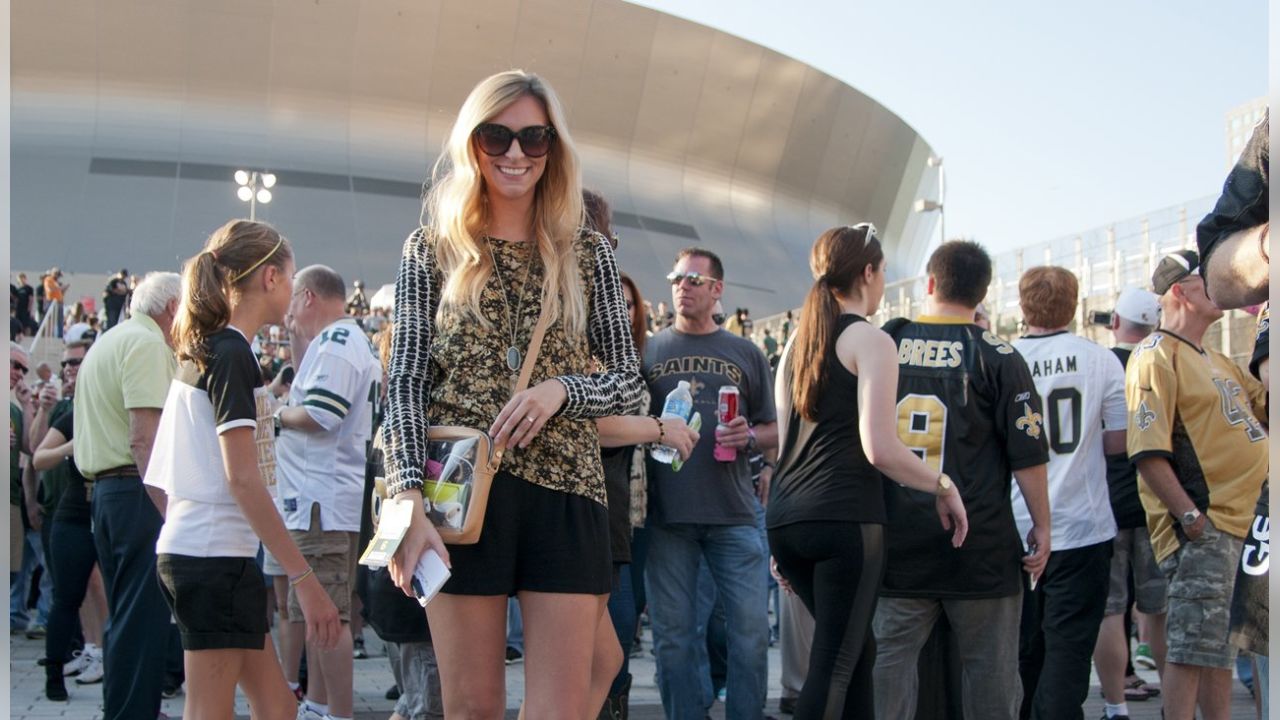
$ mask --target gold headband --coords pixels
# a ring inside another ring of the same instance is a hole
[[[283,243],[284,237],[281,235],[276,245],[265,255],[258,261],[242,272],[231,279],[230,284],[235,284],[246,277],[274,255]],[[215,254],[215,260],[217,259]]]

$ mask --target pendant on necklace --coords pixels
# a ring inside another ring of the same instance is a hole
[[[512,346],[507,349],[506,356],[507,367],[513,372],[520,370],[522,363],[522,359],[520,351],[516,347]]]

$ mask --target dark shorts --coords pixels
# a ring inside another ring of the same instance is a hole
[[[609,546],[608,514],[604,505],[584,497],[537,486],[500,470],[495,476],[490,492],[480,541],[473,545],[448,545],[453,574],[441,591],[461,595],[513,595],[520,591],[603,595],[610,592],[613,571]]]
[[[173,554],[160,554],[157,558],[157,573],[163,595],[177,622],[184,650],[192,651],[218,649],[263,649],[268,628],[266,591],[262,574],[253,557],[196,557]]]

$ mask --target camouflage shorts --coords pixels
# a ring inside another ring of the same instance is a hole
[[[1139,611],[1148,614],[1159,614],[1167,612],[1168,596],[1168,581],[1156,562],[1146,527],[1119,530],[1114,540],[1105,615],[1122,615],[1131,603],[1136,602]],[[1134,597],[1130,597],[1129,581],[1132,574]]]
[[[1169,607],[1167,621],[1168,661],[1182,664],[1213,668],[1228,669],[1233,666],[1236,651],[1228,641],[1230,604],[1243,541],[1218,530],[1206,520],[1204,534],[1200,539],[1184,543],[1180,548],[1160,563],[1160,568],[1169,578]]]

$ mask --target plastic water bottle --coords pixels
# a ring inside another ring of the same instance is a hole
[[[688,427],[695,432],[700,432],[702,424],[700,413],[695,411],[688,423]],[[677,454],[672,460],[671,465],[673,472],[679,472],[685,462]]]
[[[687,421],[691,415],[693,407],[693,401],[688,381],[681,380],[675,389],[670,392],[666,398],[661,416],[662,419],[679,419]],[[674,448],[664,445],[660,445],[651,451],[652,457],[658,462],[669,464],[679,455]]]

